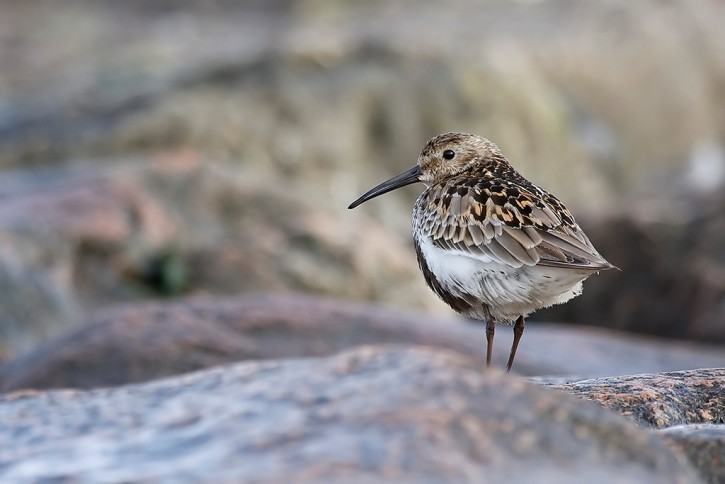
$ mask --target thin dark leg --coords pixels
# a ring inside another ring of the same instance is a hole
[[[516,321],[513,328],[514,336],[510,354],[507,365],[506,370],[508,372],[510,371],[513,364],[518,345],[521,337],[523,333],[525,324],[523,316],[520,316]]]
[[[486,325],[487,350],[486,357],[486,367],[489,367],[491,365],[493,346],[493,341],[495,330],[495,324],[493,321],[489,320]]]

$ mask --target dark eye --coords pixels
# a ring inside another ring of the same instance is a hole
[[[449,160],[453,159],[455,155],[455,152],[452,150],[448,149],[443,152],[443,157],[444,159]]]

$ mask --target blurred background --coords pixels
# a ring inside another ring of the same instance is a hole
[[[205,0],[92,0],[0,0],[0,360],[10,358],[81,322],[94,311],[120,304],[204,294],[235,295],[250,292],[305,292],[455,317],[425,286],[417,268],[410,235],[410,211],[422,185],[404,189],[348,212],[347,204],[375,184],[412,166],[425,141],[443,131],[469,131],[492,139],[526,177],[558,195],[568,205],[601,253],[623,270],[589,279],[583,296],[566,305],[539,312],[531,319],[603,326],[664,337],[725,343],[725,4],[720,1],[523,0],[457,1]]]

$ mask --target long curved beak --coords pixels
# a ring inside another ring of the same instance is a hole
[[[382,183],[371,189],[349,205],[347,209],[352,209],[371,199],[396,189],[419,181],[420,167],[417,165],[409,170]]]

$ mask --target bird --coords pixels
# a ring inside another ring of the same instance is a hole
[[[597,251],[572,214],[558,198],[529,181],[516,171],[498,147],[488,139],[468,133],[449,132],[433,137],[425,145],[412,168],[372,188],[349,205],[349,210],[388,192],[421,181],[426,187],[413,206],[412,234],[419,267],[427,284],[438,297],[459,314],[486,323],[486,366],[490,367],[496,324],[513,324],[514,337],[506,367],[507,372],[511,370],[525,325],[525,318],[538,309],[564,303],[581,294],[583,281],[593,274],[616,268]]]

